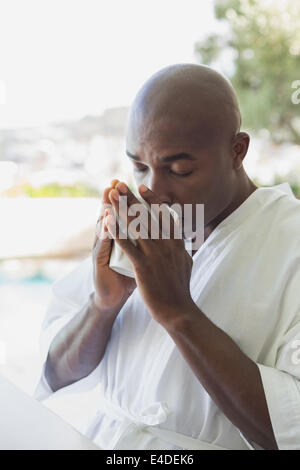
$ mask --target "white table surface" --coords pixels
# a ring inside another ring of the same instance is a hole
[[[0,450],[99,450],[101,449],[90,441],[39,402],[19,389],[6,379],[0,376]]]

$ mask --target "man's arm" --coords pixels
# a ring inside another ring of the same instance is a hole
[[[258,365],[243,353],[229,336],[211,322],[199,309],[193,302],[186,307],[186,314],[173,314],[174,321],[169,320],[167,324],[162,324],[173,339],[200,382],[217,405],[234,425],[249,439],[265,449],[278,449],[269,414]]]
[[[90,374],[96,368],[103,358],[107,344],[110,338],[112,328],[115,320],[124,303],[124,301],[113,309],[103,309],[95,304],[93,293],[87,303],[82,309],[55,337],[51,344],[48,355],[45,368],[45,376],[52,390],[56,391],[61,388],[71,384]]]

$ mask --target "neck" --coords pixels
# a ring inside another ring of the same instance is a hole
[[[228,206],[214,219],[205,226],[204,231],[204,240],[206,240],[216,227],[235,210],[258,188],[249,178],[246,174],[244,174],[245,178],[244,177],[238,186],[235,194],[232,200]]]

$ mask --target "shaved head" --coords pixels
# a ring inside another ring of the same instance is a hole
[[[174,117],[189,121],[195,131],[202,135],[203,140],[220,137],[228,136],[232,138],[240,131],[241,119],[237,98],[231,85],[225,77],[208,67],[194,64],[178,64],[164,68],[155,74],[142,86],[135,99],[131,109],[131,120],[141,122],[142,119],[149,118],[164,122],[171,121]]]
[[[192,64],[176,64],[162,69],[149,78],[137,93],[129,114],[126,141],[126,152],[133,164],[136,185],[145,184],[167,204],[204,204],[205,224],[208,233],[249,195],[256,187],[243,169],[243,161],[248,149],[249,135],[240,131],[241,119],[237,98],[231,85],[227,79],[207,66]]]

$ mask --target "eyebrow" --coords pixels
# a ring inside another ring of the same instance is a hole
[[[173,162],[179,160],[184,160],[182,159],[189,160],[195,160],[195,159],[192,155],[185,153],[180,153],[178,154],[172,155],[164,157],[158,157],[158,160],[162,162]],[[139,157],[132,154],[127,150],[126,151],[127,156],[137,161],[141,161]]]

